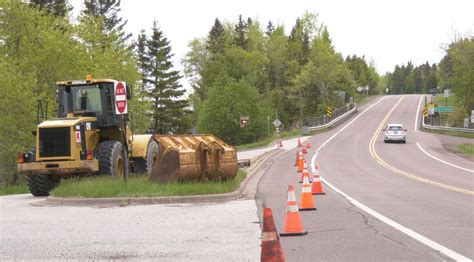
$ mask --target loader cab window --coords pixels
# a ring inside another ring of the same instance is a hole
[[[99,127],[107,127],[120,125],[120,122],[115,114],[114,107],[114,84],[106,82],[102,83],[85,85],[76,85],[60,86],[58,89],[58,117],[62,118],[66,117],[68,113],[74,113],[75,116],[88,116],[97,117],[97,123]]]
[[[100,115],[102,111],[101,105],[100,92],[98,85],[93,86],[84,86],[77,88],[73,88],[71,92],[72,92],[73,107],[73,112],[80,112],[85,111],[86,114],[93,115],[95,114],[95,116]]]
[[[99,85],[86,85],[82,86],[68,86],[60,87],[58,94],[58,117],[65,117],[68,112],[72,112],[76,114],[81,114],[85,116],[98,116],[102,115],[102,108],[101,91]]]

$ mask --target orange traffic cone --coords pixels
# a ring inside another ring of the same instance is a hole
[[[306,148],[311,148],[309,141],[308,143],[307,141]]]
[[[279,241],[279,237],[276,229],[273,217],[271,208],[264,208],[263,217],[262,241],[261,248],[261,261],[276,261],[274,262],[286,261]]]
[[[302,147],[302,152],[303,154],[307,154],[308,153],[306,147]]]
[[[319,171],[319,167],[317,166],[315,166],[315,170],[314,177],[312,185],[312,195],[325,195],[325,193],[323,191],[322,184],[320,178]]]
[[[298,139],[298,147],[302,147],[302,144],[299,137]]]
[[[303,182],[301,198],[301,205],[299,209],[301,211],[317,210],[316,209],[311,191],[311,184],[309,181],[309,176],[307,173],[304,175]]]
[[[304,231],[303,226],[301,221],[301,217],[299,212],[296,198],[293,185],[291,183],[288,187],[288,193],[285,224],[284,232],[279,234],[282,236],[289,236],[304,235],[308,233],[307,231]]]
[[[301,173],[301,178],[299,182],[299,183],[303,183],[304,178],[305,174],[308,175],[309,178],[309,172],[307,167],[307,163],[305,162],[304,161],[303,167],[303,171]]]
[[[301,152],[299,151],[301,150],[297,150],[296,153],[296,158],[294,166],[297,166],[299,162],[299,157]]]
[[[297,172],[301,173],[303,171],[304,165],[305,160],[302,154],[300,154],[297,168]]]

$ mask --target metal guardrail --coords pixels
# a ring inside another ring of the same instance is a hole
[[[308,117],[307,120],[307,126],[311,127],[315,127],[327,124],[351,110],[354,106],[353,104],[352,104],[348,106],[346,105],[342,107],[338,108],[333,112],[333,116],[331,117],[326,116],[328,115],[324,115],[320,117]]]
[[[311,131],[320,130],[334,125],[345,119],[354,113],[357,109],[357,107],[353,104],[349,106],[350,110],[348,112],[346,107],[342,107],[334,111],[334,118],[329,119],[329,121],[321,121],[324,123],[316,126],[309,126],[307,131]],[[326,117],[326,116],[322,117],[319,118],[327,118]],[[321,122],[314,122],[319,124]],[[318,118],[314,118],[317,119],[319,119]]]
[[[429,125],[425,123],[425,118],[422,114],[422,127],[431,130],[440,130],[451,131],[469,133],[474,133],[474,129],[464,128],[455,127],[437,126]]]

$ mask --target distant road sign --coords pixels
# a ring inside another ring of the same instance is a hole
[[[426,104],[423,108],[423,116],[426,117],[428,116],[428,107]]]
[[[444,97],[447,98],[449,97],[450,91],[449,89],[445,89],[444,92]]]
[[[453,108],[454,107],[447,106],[445,107],[434,107],[434,111],[437,112],[445,112],[449,113],[454,111]]]
[[[281,122],[279,119],[275,119],[273,122],[273,125],[278,128],[282,123]]]
[[[115,108],[116,114],[128,114],[127,105],[126,90],[126,86],[125,82],[116,82],[114,85],[115,103],[116,107]]]
[[[428,114],[430,115],[434,115],[435,112],[434,107],[428,107]]]
[[[249,125],[250,123],[250,117],[248,116],[241,116],[240,119],[240,127],[244,127]]]
[[[330,119],[333,115],[333,111],[332,107],[327,107],[326,110],[326,114]]]

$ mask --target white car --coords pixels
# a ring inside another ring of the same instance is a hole
[[[384,130],[383,128],[384,134],[384,141],[385,143],[393,141],[398,141],[404,143],[406,143],[406,138],[407,130],[405,129],[404,128],[402,124],[388,124],[386,128]]]

